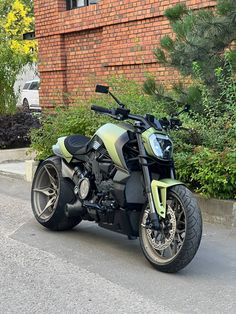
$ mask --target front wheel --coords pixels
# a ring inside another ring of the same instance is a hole
[[[191,262],[197,251],[200,244],[202,232],[202,219],[200,210],[196,201],[191,192],[184,185],[177,185],[169,189],[167,193],[167,213],[165,219],[160,218],[160,230],[157,231],[152,228],[150,223],[149,214],[150,209],[148,205],[144,209],[141,216],[140,227],[139,231],[140,243],[143,252],[148,261],[157,269],[164,272],[173,273],[179,271]]]

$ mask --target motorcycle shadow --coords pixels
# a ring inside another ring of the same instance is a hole
[[[212,226],[207,226],[207,234],[203,236],[202,242],[196,255],[190,264],[176,274],[176,281],[181,279],[185,280],[186,278],[198,281],[203,280],[215,281],[215,278],[226,280],[229,282],[235,281],[232,276],[235,272],[236,260],[235,253],[233,256],[232,251],[229,247],[220,245],[219,241],[223,240],[223,236],[218,229],[219,233],[217,237],[212,236]],[[143,255],[139,244],[139,240],[130,240],[124,235],[106,230],[90,223],[83,223],[66,235],[77,240],[79,244],[94,252],[103,250],[103,256],[107,255],[107,259],[115,257],[124,260],[120,263],[126,263],[126,267],[133,266],[134,265],[133,261],[135,260],[135,266],[143,270],[149,271],[154,269],[146,260]],[[173,276],[173,275],[163,273],[161,276]],[[224,236],[228,238],[228,237],[225,233]]]
[[[84,264],[92,268],[96,264],[107,264],[113,262],[119,268],[125,267],[127,270],[135,267],[136,271],[140,271],[152,274],[156,271],[146,260],[143,255],[139,244],[139,240],[129,240],[127,236],[101,228],[93,223],[83,222],[71,231],[57,232],[50,231],[41,226],[32,219],[30,222],[25,224],[16,231],[11,237],[35,247],[39,248],[70,260],[82,260]],[[235,283],[236,253],[234,249],[236,234],[224,229],[220,229],[210,225],[206,225],[201,244],[199,250],[193,260],[188,266],[172,277],[178,280],[183,280],[187,279],[194,282],[204,281],[205,282],[219,280],[226,281],[233,284]],[[158,273],[161,277],[171,275]]]
[[[86,222],[82,222],[81,224],[72,230],[64,233],[66,237],[71,237],[75,240],[79,241],[80,245],[84,244],[88,248],[92,249],[93,248],[97,249],[121,251],[125,253],[131,254],[136,256],[140,255],[141,251],[138,238],[133,240],[129,240],[127,236],[123,234],[107,230],[98,226],[93,223]]]

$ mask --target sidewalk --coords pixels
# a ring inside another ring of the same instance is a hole
[[[25,161],[16,161],[12,162],[8,162],[0,163],[0,175],[2,175],[14,178],[25,179]]]

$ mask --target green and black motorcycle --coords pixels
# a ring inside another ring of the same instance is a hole
[[[119,106],[114,110],[92,105],[91,109],[120,121],[116,124],[108,123],[99,128],[93,137],[89,138],[81,135],[73,135],[59,138],[57,143],[53,147],[54,155],[40,163],[34,176],[31,199],[33,212],[37,221],[45,227],[52,230],[65,230],[73,228],[83,220],[94,221],[101,227],[127,235],[131,239],[139,238],[142,251],[149,262],[157,269],[164,272],[177,272],[188,264],[196,254],[201,240],[202,230],[202,220],[200,210],[194,197],[184,184],[175,179],[175,171],[173,159],[173,144],[166,131],[170,129],[179,128],[181,123],[177,116],[174,118],[157,120],[151,115],[134,115],[112,94],[107,86],[97,85],[96,92],[109,94],[115,99]],[[133,123],[125,123],[124,120],[133,120]],[[189,110],[187,105],[183,111]]]

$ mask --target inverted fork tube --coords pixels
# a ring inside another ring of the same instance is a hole
[[[149,171],[147,164],[147,159],[145,158],[146,154],[146,152],[143,144],[140,130],[137,128],[137,140],[138,144],[140,157],[139,155],[139,161],[141,165],[143,174],[145,187],[145,191],[147,195],[150,208],[150,217],[152,225],[157,229],[159,229],[159,221],[158,217],[153,200],[152,194],[151,191],[151,181]]]

